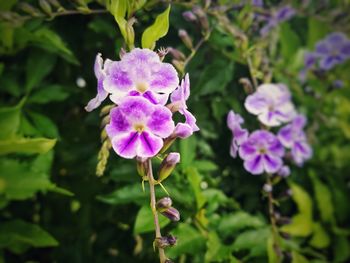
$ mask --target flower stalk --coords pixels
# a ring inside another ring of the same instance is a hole
[[[155,185],[155,181],[153,176],[152,165],[152,161],[150,157],[148,160],[147,174],[150,190],[150,204],[154,219],[155,230],[156,240],[162,238],[159,222],[158,214],[156,206]],[[165,263],[166,259],[167,260],[164,249],[158,246],[159,257],[160,259],[160,263]]]

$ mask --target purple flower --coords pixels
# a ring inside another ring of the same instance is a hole
[[[235,114],[232,110],[228,113],[227,120],[227,125],[232,132],[233,137],[231,142],[230,149],[230,155],[234,158],[238,157],[237,156],[237,152],[239,147],[243,142],[247,140],[248,136],[248,132],[246,129],[242,129],[241,126],[244,122],[243,118],[238,114]]]
[[[245,107],[247,111],[255,115],[257,115],[260,122],[267,126],[278,126],[285,122],[288,122],[292,120],[296,114],[294,107],[291,101],[291,97],[290,93],[288,89],[285,85],[281,84],[263,84],[258,87],[256,92],[248,96],[245,102]]]
[[[120,102],[119,106],[111,110],[110,117],[111,118],[110,122],[106,127],[107,134],[111,140],[113,148],[118,155],[125,158],[132,158],[136,157],[143,158],[147,158],[155,156],[163,146],[163,139],[169,136],[174,131],[174,124],[171,111],[166,106],[152,104],[151,102],[144,98],[139,96],[135,97],[129,96]]]
[[[288,5],[283,7],[282,7],[277,10],[273,13],[272,12],[271,16],[266,19],[267,21],[264,27],[261,28],[260,33],[263,37],[264,36],[279,24],[292,18],[295,14],[296,13],[294,9]]]
[[[282,144],[282,145],[291,150],[292,157],[295,163],[301,166],[304,162],[306,160],[310,159],[312,155],[312,150],[309,144],[308,144],[306,135],[303,129],[306,124],[306,118],[302,115],[297,115],[291,123],[287,125],[280,129],[278,133],[278,138]]]
[[[90,100],[85,108],[87,112],[89,112],[100,106],[101,103],[107,98],[108,94],[105,90],[103,86],[103,82],[105,78],[106,74],[105,75],[104,67],[110,63],[110,60],[106,60],[106,62],[104,63],[100,53],[98,53],[95,60],[94,68],[94,72],[97,79],[97,93],[96,97]]]
[[[189,97],[190,93],[190,83],[189,76],[187,73],[184,78],[181,82],[180,86],[172,93],[170,98],[172,103],[168,106],[174,111],[179,111],[180,114],[184,115],[185,119],[185,123],[179,123],[177,124],[174,132],[176,136],[182,138],[186,138],[191,135],[195,132],[199,130],[199,128],[196,124],[196,119],[191,112],[188,111],[186,102]]]
[[[310,69],[310,68],[314,67],[317,62],[318,58],[318,55],[316,53],[310,52],[306,52],[304,55],[304,64],[306,69]]]
[[[284,149],[282,145],[274,134],[268,131],[264,130],[257,130],[251,134],[246,141],[242,143],[239,149],[239,153],[240,157],[244,160],[244,166],[247,171],[255,175],[264,173],[264,171],[268,173],[275,173],[279,171],[283,164],[282,159],[284,153]]]
[[[121,61],[113,61],[107,60],[102,69],[103,59],[98,55],[95,66],[95,73],[98,80],[98,92],[97,97],[90,101],[87,110],[91,111],[100,105],[101,102],[110,94],[110,98],[114,103],[118,104],[127,96],[141,96],[156,104],[160,104],[165,105],[170,94],[175,90],[179,83],[179,80],[175,69],[170,63],[162,63],[157,53],[147,49],[142,49],[136,48],[131,51],[123,55]]]
[[[324,70],[329,70],[335,66],[335,65],[340,64],[350,57],[350,40],[342,33],[337,32],[329,34],[325,39],[318,42],[316,46],[315,52],[320,59],[319,64],[320,68]]]
[[[284,167],[283,165],[279,171],[278,170],[278,175],[284,178],[288,177],[290,175],[291,171],[290,172],[290,167],[286,165],[284,165]]]

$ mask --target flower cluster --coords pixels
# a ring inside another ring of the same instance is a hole
[[[240,115],[230,111],[227,118],[227,124],[233,136],[230,148],[230,153],[233,158],[237,157],[237,152],[244,163],[244,168],[249,172],[253,174],[261,174],[265,172],[271,174],[276,174],[285,177],[290,174],[290,170],[288,166],[284,164],[283,158],[290,156],[296,165],[300,166],[312,156],[312,149],[308,143],[304,128],[306,124],[306,117],[297,113],[291,100],[291,96],[287,86],[280,84],[264,84],[259,86],[255,92],[247,97],[245,103],[245,108],[252,114],[257,116],[263,127],[249,134],[248,130],[242,128],[241,125],[244,121]],[[276,135],[264,128],[265,127],[275,127],[283,124],[287,124],[279,130]],[[286,154],[286,149],[291,151],[291,155]]]
[[[97,80],[97,95],[87,105],[86,110],[91,111],[99,106],[108,96],[117,106],[110,111],[110,121],[106,127],[106,131],[111,141],[114,151],[123,158],[149,158],[155,156],[164,147],[164,141],[170,138],[186,138],[199,129],[195,118],[188,110],[186,102],[190,94],[190,85],[188,73],[179,86],[179,79],[176,70],[171,64],[162,62],[158,54],[148,49],[135,48],[130,52],[123,55],[120,61],[103,60],[99,53],[96,58],[94,69]],[[175,111],[185,116],[185,122],[175,125],[172,118]],[[171,103],[166,105],[170,97]]]
[[[343,63],[350,58],[350,40],[343,33],[335,32],[330,34],[323,39],[316,43],[315,52],[309,52],[305,53],[304,60],[304,64],[306,69],[318,69],[318,68],[322,70],[327,71],[333,68],[337,65]]]

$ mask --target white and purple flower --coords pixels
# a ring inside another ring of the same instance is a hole
[[[227,120],[227,125],[232,132],[232,139],[230,147],[230,154],[234,159],[235,157],[236,159],[239,146],[245,141],[247,140],[249,134],[247,129],[243,129],[241,126],[244,122],[243,118],[238,114],[235,114],[232,110],[228,113]]]
[[[267,20],[265,25],[261,28],[260,33],[263,36],[267,35],[269,32],[279,24],[292,18],[296,13],[295,8],[294,10],[291,6],[287,5],[280,8],[274,12],[268,17],[265,19]]]
[[[161,62],[158,54],[148,49],[142,49],[136,48],[131,51],[123,55],[120,61],[105,60],[104,64],[100,54],[97,56],[95,64],[95,74],[98,80],[98,95],[88,103],[87,110],[90,111],[98,107],[105,98],[110,94],[110,98],[114,103],[118,104],[127,96],[141,96],[147,99],[154,104],[160,104],[164,105],[167,101],[170,94],[175,90],[179,83],[179,79],[176,70],[171,64]]]
[[[251,113],[258,116],[259,121],[265,125],[270,127],[282,125],[280,124],[291,121],[295,116],[296,114],[294,106],[291,100],[291,95],[288,89],[285,85],[281,84],[263,84],[258,87],[255,93],[248,96],[245,102],[245,108]]]
[[[282,158],[284,155],[284,148],[280,142],[274,134],[268,131],[264,130],[257,130],[250,134],[247,140],[240,145],[239,152],[240,157],[244,160],[244,168],[249,172],[255,175],[261,174],[265,172],[272,174],[278,172],[281,168],[283,164]]]
[[[111,110],[110,115],[111,121],[106,127],[107,133],[111,140],[113,148],[118,155],[125,158],[132,158],[136,157],[143,158],[147,158],[155,156],[163,146],[163,139],[171,135],[175,127],[172,117],[171,111],[166,107],[162,105],[155,105],[148,100],[140,96],[130,96],[123,99],[117,107]]]
[[[297,165],[301,166],[304,162],[312,157],[312,149],[308,143],[306,135],[303,129],[306,124],[306,118],[302,115],[297,115],[291,123],[287,125],[280,129],[278,133],[278,138],[284,147],[291,149],[292,158]]]

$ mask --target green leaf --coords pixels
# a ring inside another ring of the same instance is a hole
[[[206,95],[211,94],[217,92],[222,92],[232,79],[234,75],[233,73],[234,65],[233,61],[228,61],[223,58],[215,60],[211,63],[201,72],[198,83],[197,83],[195,88],[194,93],[202,95]]]
[[[23,98],[16,106],[10,107],[6,107],[0,108],[0,139],[8,138],[13,136],[18,130],[20,124],[21,110],[25,100]]]
[[[349,262],[347,261],[350,257],[350,243],[347,237],[341,236],[339,236],[339,235],[335,237],[335,242],[333,242],[333,255],[335,255],[334,260],[334,262]]]
[[[142,48],[148,48],[153,50],[155,48],[156,42],[167,34],[169,27],[169,15],[171,6],[169,5],[167,9],[162,13],[158,15],[155,21],[152,25],[145,29],[145,30],[142,35],[142,41],[141,39],[142,44]]]
[[[205,262],[221,262],[228,259],[233,259],[232,255],[232,248],[229,246],[225,246],[221,241],[219,238],[218,234],[215,232],[209,232],[209,234],[207,244],[207,249],[205,255]]]
[[[202,179],[201,175],[199,174],[197,169],[193,167],[189,167],[186,171],[187,178],[194,192],[195,198],[196,196],[197,210],[200,210],[204,205],[207,201],[204,195],[200,186]]]
[[[114,17],[118,25],[122,35],[125,41],[127,41],[127,35],[126,28],[127,22],[125,18],[126,13],[128,8],[128,1],[126,0],[112,0],[108,6],[107,7],[110,12]]]
[[[15,160],[9,159],[0,159],[0,169],[2,172],[0,175],[0,194],[4,195],[6,199],[23,200],[29,198],[33,196],[39,191],[53,190],[57,187],[49,181],[49,177],[47,173],[39,170],[36,166],[32,167],[31,163],[19,162]]]
[[[15,253],[20,253],[25,251],[27,247],[47,247],[58,246],[58,242],[48,233],[37,225],[32,224],[21,220],[13,220],[15,221],[2,222],[0,226],[0,248],[6,248],[10,250]]]
[[[298,207],[300,213],[304,214],[308,216],[312,217],[312,202],[311,198],[307,192],[301,187],[294,183],[291,183],[290,186],[293,194],[292,195],[293,200],[295,201]]]
[[[56,139],[38,138],[10,138],[12,139],[0,140],[0,155],[2,155],[12,153],[24,153],[28,154],[45,153],[52,149],[56,143]]]
[[[197,160],[193,162],[193,166],[197,168],[199,171],[208,172],[212,172],[218,170],[218,167],[214,162],[206,160]]]
[[[59,137],[59,133],[56,125],[52,120],[44,115],[38,113],[30,112],[29,115],[32,121],[36,128],[36,130],[40,131],[40,135],[43,136],[50,138],[57,138]]]
[[[184,169],[191,165],[194,160],[196,152],[196,138],[193,136],[189,137],[180,141],[180,150],[181,160],[180,165],[182,169]]]
[[[47,76],[52,70],[56,62],[56,56],[52,54],[40,51],[33,51],[32,53],[31,51],[29,58],[27,59],[26,72],[26,90],[29,91],[41,83],[45,76]]]
[[[167,252],[167,256],[170,258],[175,258],[182,255],[187,254],[195,255],[202,252],[205,247],[206,241],[204,237],[194,228],[190,224],[180,223],[176,229],[171,232],[174,236],[176,236],[178,241],[176,246],[171,248]]]
[[[103,202],[114,205],[133,203],[139,204],[140,205],[145,203],[146,198],[148,198],[148,190],[146,189],[143,193],[142,188],[140,183],[136,183],[138,184],[129,185],[121,188],[109,194],[101,196],[98,196],[97,199]]]
[[[292,263],[309,263],[309,261],[303,256],[297,252],[296,251],[292,251]]]
[[[249,250],[251,256],[259,256],[266,255],[267,251],[266,247],[268,238],[270,234],[270,229],[268,228],[259,228],[261,229],[253,230],[249,230],[242,233],[237,236],[233,245],[233,249],[236,251]]]
[[[276,252],[274,248],[274,243],[272,235],[270,235],[267,242],[267,246],[268,262],[271,263],[279,263],[276,253]]]
[[[154,218],[150,206],[146,205],[146,206],[141,207],[137,214],[136,219],[134,226],[134,234],[140,234],[142,233],[151,232],[155,230],[154,222]],[[158,214],[160,227],[163,227],[169,224],[171,221],[165,217],[160,214]]]
[[[50,85],[41,88],[33,93],[28,99],[28,102],[32,103],[43,104],[49,103],[52,102],[64,101],[69,95],[69,93],[65,91],[63,87],[59,85]]]
[[[313,226],[313,235],[310,241],[309,242],[310,245],[316,248],[321,249],[328,247],[330,244],[330,240],[329,236],[325,230],[320,223],[314,223]]]
[[[224,236],[230,236],[234,233],[240,230],[247,228],[260,228],[264,226],[265,222],[260,218],[249,214],[243,211],[238,211],[240,212],[233,213],[222,217],[218,226],[218,231]]]
[[[284,60],[287,64],[294,59],[295,55],[296,55],[297,51],[301,45],[300,40],[298,36],[292,29],[289,23],[282,23],[280,26],[279,34],[281,46],[281,53],[283,56]]]
[[[305,214],[298,214],[294,216],[293,216],[291,220],[292,222],[289,224],[282,227],[281,226],[281,230],[292,235],[297,236],[305,237],[309,236],[312,232],[312,221],[310,217]]]
[[[324,222],[335,222],[334,213],[334,207],[332,201],[332,196],[330,191],[327,186],[318,179],[314,171],[309,171],[309,175],[312,180],[314,188],[315,196],[317,203],[317,204],[321,217]]]
[[[314,17],[310,16],[308,20],[308,30],[307,41],[307,45],[310,50],[313,50],[317,42],[325,36],[328,32],[332,31],[330,27],[325,23]]]

